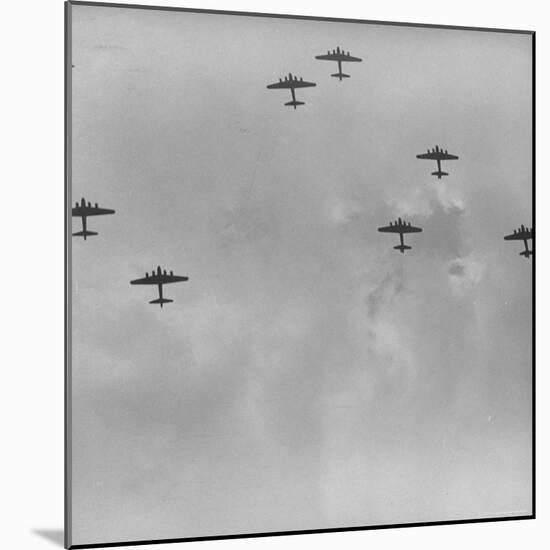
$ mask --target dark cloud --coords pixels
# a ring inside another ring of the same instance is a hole
[[[465,253],[465,249],[466,245],[462,225],[464,223],[465,209],[457,205],[453,205],[446,207],[440,202],[432,201],[430,204],[431,213],[424,217],[424,221],[420,223],[423,228],[422,241],[422,248],[426,253],[443,258],[450,258],[459,256]]]
[[[213,231],[218,231],[218,235],[220,246],[225,247],[225,246],[241,248],[257,248],[272,247],[279,234],[278,222],[274,213],[267,204],[241,204],[236,207],[222,214],[216,222],[216,227]]]
[[[462,260],[454,260],[456,261],[452,261],[449,267],[448,271],[450,275],[458,276],[459,277],[464,275],[465,273],[465,267],[461,261]]]

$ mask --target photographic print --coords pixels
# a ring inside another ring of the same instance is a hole
[[[68,547],[388,527],[534,517],[534,32],[467,28],[76,2],[66,3],[66,244],[67,258],[66,465],[66,543]]]

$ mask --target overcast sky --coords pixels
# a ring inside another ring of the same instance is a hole
[[[531,224],[531,39],[528,35],[72,6],[72,195],[116,210],[116,215],[89,219],[88,228],[100,234],[85,241],[73,238],[73,544],[520,515],[531,513],[531,262],[518,255],[524,244],[502,240],[514,227]],[[128,282],[159,265],[191,280],[165,287],[165,296],[175,300],[162,309],[147,302],[157,297],[157,288],[131,286]],[[403,255],[393,249],[399,237],[375,231],[400,215],[425,230],[405,239],[414,248]],[[290,71],[318,85],[296,93],[305,106],[289,109],[290,92],[265,88]],[[341,82],[331,77],[337,64],[313,59],[338,45],[364,61],[343,66],[352,77]],[[438,144],[461,158],[442,165],[451,174],[440,181],[430,175],[436,164],[414,156]]]

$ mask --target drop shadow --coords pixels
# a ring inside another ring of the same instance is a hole
[[[37,535],[53,543],[62,548],[64,547],[64,529],[33,529],[32,532]]]

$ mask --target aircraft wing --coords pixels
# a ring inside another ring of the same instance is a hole
[[[440,159],[443,160],[456,160],[459,158],[458,156],[447,153],[439,153],[440,155]]]
[[[378,228],[379,233],[380,232],[397,233],[404,233],[402,226],[394,225],[390,226],[386,226]]]
[[[181,276],[166,274],[161,274],[153,273],[152,275],[131,281],[129,283],[136,285],[141,285],[154,284],[152,285],[166,284],[180,282],[189,280],[189,278],[185,276]]]
[[[400,234],[401,233],[405,234],[406,233],[422,232],[422,229],[417,227],[405,225],[393,225],[391,226],[386,226],[378,228],[378,231],[383,232]]]
[[[114,214],[116,210],[101,208],[90,207],[92,208],[85,207],[87,212],[86,215],[89,216],[101,215]]]
[[[347,62],[360,62],[363,60],[360,58],[349,55],[345,54],[343,55],[341,60]]]
[[[520,241],[531,239],[532,237],[532,232],[530,231],[517,231],[519,232],[508,235],[503,238],[506,240],[522,240]]]
[[[162,283],[165,284],[180,282],[188,281],[189,277],[185,276],[169,275],[164,275],[164,274],[160,276],[162,279]]]
[[[309,82],[301,80],[298,80],[293,82],[293,87],[298,88],[311,87],[315,87],[316,85],[316,83]]]
[[[81,206],[77,206],[72,208],[72,216],[82,216],[87,215],[86,213],[87,207],[82,208]]]
[[[416,158],[421,159],[437,160],[442,158],[438,155],[440,154],[432,153],[423,153],[425,154],[420,154],[416,155]]]
[[[137,285],[143,285],[152,284],[157,285],[161,283],[161,278],[156,275],[151,275],[151,276],[138,279],[130,281],[130,284]]]
[[[267,85],[267,89],[289,89],[296,88],[313,87],[317,84],[301,80],[292,80],[284,80],[273,84]]]
[[[72,207],[72,216],[87,216],[85,217],[100,215],[114,214],[115,210],[96,207],[82,206]]]
[[[295,87],[294,85],[294,81],[291,81],[287,80],[285,81],[281,81],[273,84],[267,85],[268,90],[269,89],[289,89]]]
[[[338,61],[340,57],[335,54],[325,54],[323,55],[315,56],[315,59],[322,60]]]
[[[416,158],[420,159],[439,160],[455,160],[459,158],[458,156],[446,153],[440,151],[438,152],[433,152],[421,154],[416,155]]]
[[[409,233],[422,232],[422,229],[417,227],[411,226],[403,226],[402,225],[401,230],[403,233]]]
[[[322,60],[338,61],[353,62],[359,62],[363,60],[360,58],[349,55],[342,53],[333,53],[316,56],[315,59]]]

